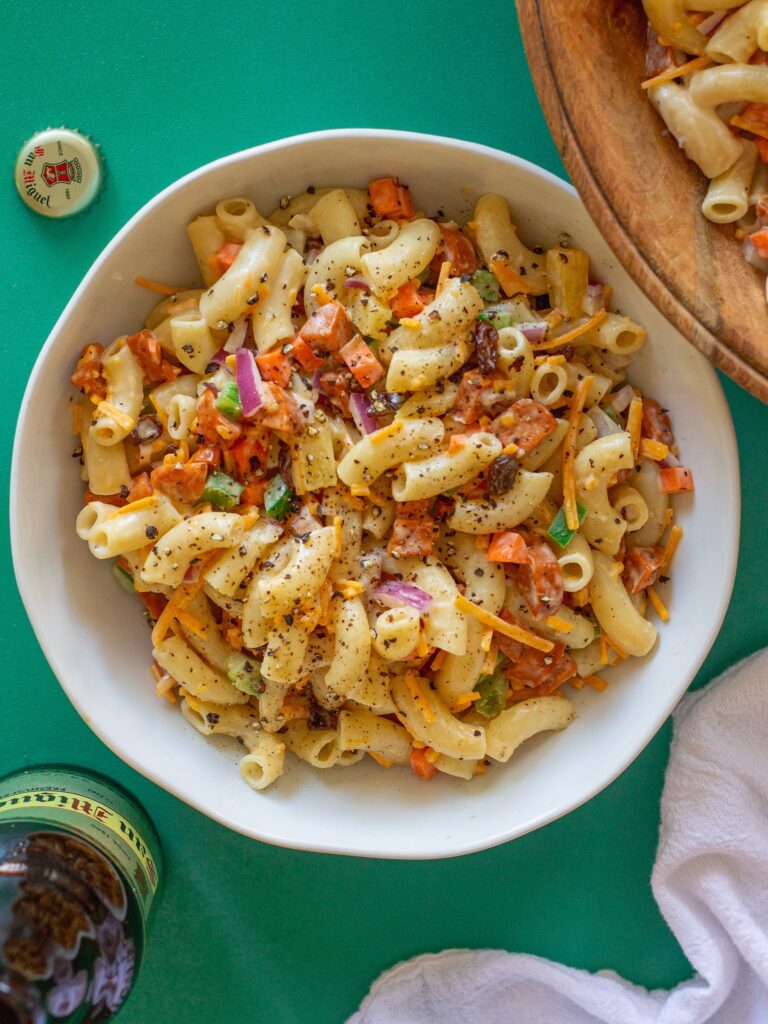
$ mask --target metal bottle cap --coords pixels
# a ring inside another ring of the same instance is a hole
[[[103,184],[104,171],[98,148],[88,137],[76,131],[61,127],[47,129],[33,135],[22,147],[15,164],[15,183],[21,199],[33,211],[49,218],[64,218],[73,216],[85,210],[96,198]]]

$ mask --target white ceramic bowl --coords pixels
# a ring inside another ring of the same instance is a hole
[[[724,397],[711,367],[653,308],[611,255],[573,190],[551,174],[505,153],[460,141],[398,132],[352,130],[314,133],[254,148],[216,161],[173,184],[139,211],[101,254],[67,306],[37,359],[23,402],[15,441],[11,488],[11,526],[15,572],[27,612],[50,665],[84,720],[116,754],[153,781],[226,826],[271,843],[308,850],[391,858],[432,858],[468,853],[511,839],[567,813],[604,788],[635,758],[663,723],[699,668],[717,634],[729,600],[737,556],[739,520],[739,476],[734,433]],[[678,517],[686,533],[676,556],[670,597],[671,619],[651,656],[611,672],[609,689],[601,695],[586,688],[574,696],[579,717],[564,733],[533,739],[508,763],[469,783],[442,777],[427,786],[406,770],[385,771],[372,763],[320,772],[293,764],[277,785],[260,794],[243,784],[236,766],[240,750],[230,741],[209,742],[189,727],[175,708],[156,698],[148,670],[151,660],[148,628],[135,600],[117,589],[108,566],[95,561],[73,530],[83,488],[71,456],[69,376],[81,346],[137,329],[156,298],[132,284],[137,275],[183,284],[197,279],[185,224],[221,197],[246,193],[266,212],[284,195],[315,185],[345,184],[364,187],[371,178],[394,172],[411,186],[419,205],[466,220],[479,193],[498,192],[509,198],[524,239],[552,243],[564,229],[591,255],[595,275],[613,285],[616,305],[648,328],[649,340],[636,361],[633,380],[672,409],[676,434],[698,485],[695,500],[682,500]]]

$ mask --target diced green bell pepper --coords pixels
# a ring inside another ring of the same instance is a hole
[[[234,422],[242,418],[242,408],[237,384],[233,381],[228,381],[221,388],[215,404],[218,411]]]
[[[269,517],[278,520],[284,519],[288,512],[293,493],[290,487],[286,484],[281,475],[277,474],[270,482],[265,491],[264,495],[266,512]]]
[[[239,690],[250,695],[258,695],[264,691],[265,685],[262,680],[260,668],[258,663],[242,654],[238,653],[230,659],[227,671],[228,680]]]
[[[112,569],[113,574],[120,587],[128,593],[135,593],[134,581],[132,575],[120,566],[119,564],[115,563]]]
[[[494,275],[489,271],[484,269],[478,269],[471,277],[471,283],[476,289],[484,301],[494,303],[499,301],[500,297],[500,287],[498,282]],[[496,320],[492,321],[496,326]]]
[[[480,693],[480,699],[474,702],[473,709],[486,718],[496,717],[505,707],[509,684],[506,678],[498,668],[492,675],[480,677],[474,688],[476,692]]]
[[[200,503],[207,502],[218,510],[228,511],[238,505],[244,486],[225,473],[217,471],[210,475],[200,499]]]
[[[561,507],[548,530],[548,536],[557,544],[564,549],[571,540],[577,531],[571,529],[567,526],[564,507]],[[577,503],[577,511],[580,524],[586,515],[586,509]]]

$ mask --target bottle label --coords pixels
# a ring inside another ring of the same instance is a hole
[[[42,828],[58,829],[72,833],[86,840],[119,867],[137,902],[145,933],[160,880],[160,859],[159,842],[153,826],[141,809],[121,791],[111,786],[106,780],[69,768],[46,767],[17,773],[0,781],[0,825],[12,821],[34,823]]]

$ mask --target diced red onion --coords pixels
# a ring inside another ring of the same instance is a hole
[[[195,583],[199,579],[200,571],[200,561],[193,561],[188,568],[183,578],[183,583]]]
[[[388,607],[398,607],[404,604],[414,608],[420,612],[425,612],[431,607],[433,599],[430,595],[420,588],[410,584],[394,581],[390,581],[383,584],[374,591],[373,596],[378,602]]]
[[[360,276],[356,276],[345,279],[343,287],[357,289],[369,293],[371,291],[370,286],[364,278]]]
[[[670,452],[659,464],[663,468],[676,468],[681,466],[682,464],[676,456]]]
[[[719,26],[724,19],[732,12],[728,11],[716,11],[700,22],[696,27],[699,32],[705,36],[711,36]]]
[[[366,435],[371,433],[379,429],[379,422],[373,414],[368,396],[360,392],[355,392],[350,394],[349,401],[350,411],[353,421],[361,434]]]
[[[223,347],[226,352],[231,354],[244,345],[247,331],[247,319],[245,315],[242,315],[233,322],[231,331],[228,338]]]
[[[611,401],[611,404],[616,413],[621,413],[626,410],[635,396],[634,388],[630,385],[624,385],[616,394]]]
[[[588,410],[586,415],[591,419],[597,429],[598,437],[605,437],[622,431],[622,427],[602,410],[598,406],[594,406]]]
[[[243,416],[247,418],[255,413],[262,403],[259,385],[261,380],[252,350],[242,348],[238,348],[235,353],[235,374]]]
[[[209,361],[209,365],[221,366],[226,364],[227,357],[230,353],[223,346]]]
[[[530,323],[524,323],[517,325],[518,328],[528,341],[535,344],[543,340],[546,334],[549,325],[544,321]]]
[[[605,289],[603,284],[597,283],[591,283],[587,285],[582,308],[585,314],[589,316],[593,316],[604,308],[605,304]]]
[[[323,371],[319,369],[316,369],[313,374],[312,379],[312,387],[316,390],[320,391],[321,389],[320,385]]]

